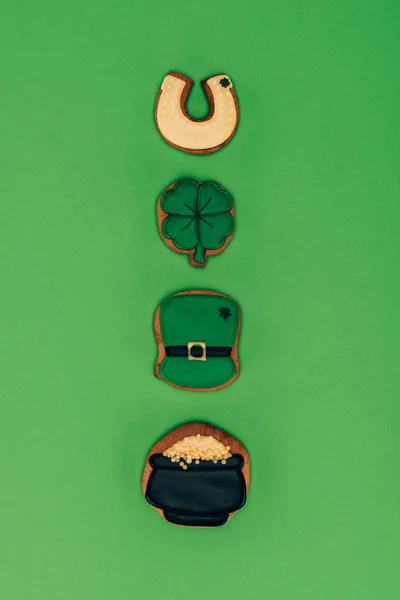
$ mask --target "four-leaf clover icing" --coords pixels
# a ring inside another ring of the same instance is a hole
[[[168,216],[163,220],[161,228],[162,234],[166,239],[170,239],[176,248],[185,251],[193,250],[191,257],[196,266],[204,266],[207,258],[207,251],[214,251],[222,248],[228,238],[233,232],[234,221],[231,213],[233,206],[233,200],[230,194],[221,188],[217,183],[210,181],[199,182],[189,178],[184,178],[176,182],[172,189],[167,190],[161,197],[160,207]]]

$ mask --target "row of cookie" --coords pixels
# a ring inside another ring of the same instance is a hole
[[[148,454],[142,480],[142,490],[147,501],[169,522],[190,527],[210,527],[222,525],[245,504],[250,481],[249,454],[240,442],[220,429],[205,423],[189,423],[169,433],[156,444]],[[170,295],[157,308],[154,318],[154,330],[158,348],[155,375],[164,382],[178,388],[193,391],[214,391],[227,386],[237,379],[240,370],[238,349],[241,324],[241,312],[237,303],[223,293],[204,290],[190,290]],[[184,178],[171,184],[160,196],[157,203],[157,217],[160,236],[170,249],[181,254],[188,254],[190,265],[204,268],[208,257],[222,252],[232,239],[234,228],[234,204],[232,196],[217,182]],[[162,136],[171,146],[192,154],[207,154],[220,149],[232,138],[237,129],[239,114],[237,98],[230,80],[226,75],[215,76],[201,82],[211,108],[205,119],[195,120],[186,112],[186,103],[193,81],[178,73],[171,72],[165,77],[157,99],[155,114],[157,126]]]

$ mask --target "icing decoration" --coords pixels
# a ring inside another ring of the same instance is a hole
[[[185,152],[195,154],[206,154],[214,152],[220,149],[230,141],[234,135],[238,126],[239,116],[239,103],[231,79],[225,74],[215,75],[202,81],[201,84],[209,104],[209,114],[203,119],[194,119],[187,113],[186,104],[190,91],[193,85],[193,80],[183,74],[170,71],[163,80],[157,99],[155,110],[155,119],[157,127],[161,135],[167,143],[176,148]]]
[[[207,256],[214,256],[223,252],[233,237],[234,225],[234,216],[233,197],[219,184],[212,181],[199,181],[189,178],[183,178],[172,183],[160,196],[157,203],[158,228],[161,237],[168,247],[176,253],[189,255],[189,261],[192,266],[201,268],[206,266]]]
[[[248,452],[240,442],[225,432],[211,425],[203,423],[188,423],[170,432],[153,447],[147,458],[142,480],[142,490],[147,501],[168,521],[174,524],[195,527],[210,527],[223,525],[238,510],[244,506],[250,482],[250,469]],[[183,454],[187,462],[179,461]],[[228,456],[220,460],[219,455]],[[232,448],[232,454],[225,449]],[[194,460],[194,456],[201,457]]]
[[[156,311],[154,318],[154,330],[158,348],[158,355],[155,367],[155,377],[177,388],[193,391],[213,391],[221,389],[231,384],[238,378],[240,369],[238,352],[239,338],[241,326],[241,313],[238,304],[227,296],[217,292],[205,290],[192,290],[175,294],[162,301]]]
[[[199,433],[195,436],[187,436],[182,440],[177,442],[172,446],[163,452],[163,456],[170,458],[171,462],[178,462],[183,469],[187,469],[187,465],[190,465],[194,460],[196,464],[200,464],[200,461],[213,461],[216,465],[219,460],[224,464],[233,455],[229,452],[230,447],[224,445],[211,436],[202,436]]]

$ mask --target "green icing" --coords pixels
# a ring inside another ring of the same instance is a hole
[[[239,312],[237,304],[229,298],[215,295],[203,294],[186,294],[177,296],[171,296],[162,302],[160,310],[160,321],[162,337],[165,346],[172,346],[185,345],[191,341],[200,341],[212,346],[233,346],[236,338],[239,321]],[[226,320],[220,313],[221,308],[229,308],[231,315]]]
[[[172,189],[165,192],[161,199],[161,209],[168,214],[162,224],[162,232],[165,238],[172,240],[175,247],[181,250],[190,250],[195,249],[193,260],[201,265],[206,262],[207,250],[218,250],[223,246],[227,237],[231,235],[233,231],[234,221],[230,211],[233,205],[233,200],[229,193],[221,189],[215,182],[205,181],[200,184],[188,177],[177,181]]]
[[[240,319],[239,307],[229,298],[219,296],[202,294],[189,294],[167,298],[160,306],[160,326],[164,346],[183,346],[190,342],[203,342],[210,346],[227,346],[232,348],[236,340]],[[160,376],[165,380],[178,386],[192,388],[209,388],[222,385],[234,377],[236,373],[236,365],[230,357],[222,358],[209,358],[205,361],[190,361],[186,358],[165,357],[160,368]]]
[[[201,244],[197,244],[196,247],[194,255],[194,261],[200,264],[202,264],[205,260],[205,249]]]
[[[194,388],[205,389],[219,386],[227,382],[236,375],[236,368],[235,364],[231,358],[211,358],[206,361],[189,361],[185,358],[176,358],[166,357],[162,363],[160,370],[160,375],[164,380],[184,388]]]

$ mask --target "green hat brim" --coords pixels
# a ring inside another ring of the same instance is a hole
[[[236,378],[238,372],[234,361],[230,357],[222,358],[209,358],[205,361],[195,360],[189,360],[185,357],[165,357],[160,366],[159,371],[159,377],[166,382],[172,385],[185,389],[208,390],[215,388],[223,387]]]

